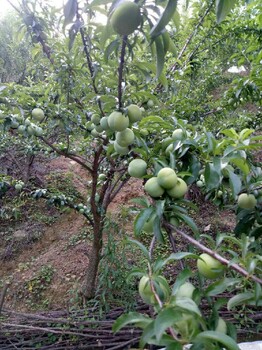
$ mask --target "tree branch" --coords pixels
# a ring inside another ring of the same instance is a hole
[[[1,314],[1,313],[3,306],[5,298],[8,288],[10,284],[9,283],[5,283],[3,287],[2,291],[0,295],[0,316]]]
[[[200,27],[203,22],[205,18],[211,10],[213,6],[214,2],[214,0],[212,0],[210,3],[209,7],[206,10],[195,27],[194,31],[191,34],[186,41],[176,60],[176,63],[171,67],[169,71],[174,72],[178,67],[178,62],[181,58],[186,50],[188,46],[197,32],[199,27]]]
[[[125,61],[125,52],[127,44],[127,35],[124,35],[122,39],[122,46],[121,50],[120,61],[118,71],[118,110],[121,110],[122,106],[122,86],[123,76],[123,72]]]
[[[82,161],[76,156],[70,154],[60,150],[54,146],[53,146],[51,142],[48,141],[48,140],[41,136],[39,136],[39,140],[40,139],[46,144],[54,151],[58,154],[64,156],[65,158],[69,158],[73,160],[82,166],[92,174],[93,173],[93,169],[91,168]]]
[[[92,82],[93,89],[96,95],[99,95],[98,90],[95,83],[95,76],[94,72],[95,72],[90,54],[88,47],[88,42],[87,38],[85,34],[84,28],[82,25],[79,30],[80,32],[82,42],[84,47],[84,51],[86,58]],[[102,115],[106,115],[105,114],[103,111],[102,104],[100,100],[101,99],[97,99],[97,103],[99,108]],[[77,15],[76,13],[77,20],[79,20],[82,24],[83,22],[83,20],[78,10],[78,7],[77,8]],[[78,2],[77,5],[78,6]]]
[[[226,259],[216,252],[208,248],[187,234],[170,224],[166,222],[163,223],[164,227],[177,233],[189,242],[199,249],[213,257],[224,265],[225,265],[233,269],[248,279],[251,279],[256,282],[262,285],[262,279],[256,276],[252,275],[251,275],[243,268],[237,264],[236,263],[232,263],[228,260]]]

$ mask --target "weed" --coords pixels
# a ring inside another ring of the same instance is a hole
[[[73,247],[81,243],[87,242],[85,241],[93,234],[87,229],[85,228],[81,230],[81,232],[70,237],[68,242],[65,248],[66,251],[69,247]]]
[[[55,270],[54,269],[51,265],[45,265],[40,269],[36,275],[25,283],[25,288],[28,293],[29,291],[28,299],[27,297],[26,303],[32,307],[32,308],[39,307],[46,309],[47,309],[49,304],[49,300],[43,298],[43,295],[45,291],[50,285],[52,281]]]
[[[53,193],[54,194],[63,194],[67,197],[78,198],[82,198],[81,194],[77,191],[75,185],[73,181],[74,176],[73,172],[69,172],[62,174],[57,172],[53,172],[48,175],[47,180],[49,191]]]
[[[32,216],[31,217],[34,221],[39,222],[41,222],[45,224],[50,225],[55,222],[58,216],[56,215],[46,215],[41,212],[34,212]]]
[[[118,224],[108,221],[106,225],[106,230],[108,233],[107,242],[104,248],[102,258],[100,262],[97,293],[96,298],[98,300],[100,308],[107,311],[109,308],[119,306],[128,309],[133,307],[136,303],[136,293],[137,295],[136,285],[128,279],[128,277],[133,268],[133,257],[137,256],[137,252],[134,252],[134,247],[127,244],[126,235],[119,229]]]

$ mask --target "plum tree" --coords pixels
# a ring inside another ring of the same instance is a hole
[[[36,120],[37,121],[41,121],[39,122],[43,121],[43,120],[45,116],[43,110],[40,108],[34,108],[32,111],[32,118]]]
[[[172,139],[176,141],[177,140],[182,140],[184,136],[184,132],[183,129],[179,129],[181,128],[174,130],[172,134]]]
[[[227,332],[227,327],[226,323],[223,318],[219,317],[217,323],[216,329],[214,329],[218,332],[220,332],[226,334]]]
[[[117,132],[116,135],[116,141],[120,146],[125,147],[126,147],[132,144],[135,138],[134,133],[130,128],[127,128],[122,131]]]
[[[189,282],[186,282],[180,286],[176,293],[176,296],[179,297],[185,297],[192,298],[195,288],[193,284]]]
[[[241,191],[259,187],[259,171],[250,165],[249,154],[257,145],[259,137],[249,137],[253,133],[248,128],[238,131],[217,125],[218,132],[213,133],[204,116],[222,112],[225,121],[227,117],[227,108],[224,99],[210,102],[210,86],[214,87],[216,58],[207,74],[198,67],[202,61],[207,62],[205,42],[194,30],[204,31],[210,24],[199,22],[194,28],[185,45],[182,41],[185,35],[178,35],[177,46],[181,48],[181,53],[174,56],[173,34],[167,24],[175,19],[176,1],[163,2],[164,8],[159,8],[160,2],[153,1],[153,6],[144,1],[138,3],[129,1],[114,2],[106,26],[94,22],[93,14],[107,11],[109,2],[101,0],[88,3],[82,8],[74,5],[78,1],[68,1],[65,13],[65,33],[70,23],[69,37],[65,42],[61,37],[49,36],[54,41],[50,47],[41,37],[44,19],[38,18],[37,5],[34,16],[35,26],[29,25],[27,29],[38,43],[43,50],[44,58],[33,63],[40,69],[34,69],[43,79],[35,76],[28,80],[32,86],[11,86],[6,90],[1,91],[1,125],[5,132],[24,137],[38,149],[47,148],[58,155],[74,160],[88,173],[90,178],[89,197],[82,206],[69,200],[56,198],[56,203],[62,203],[84,215],[93,232],[93,240],[81,294],[87,299],[94,295],[108,206],[131,176],[145,179],[144,190],[151,198],[141,199],[142,206],[135,222],[135,230],[145,230],[153,234],[156,241],[163,241],[166,236],[174,250],[176,234],[198,249],[200,244],[193,236],[200,232],[188,212],[193,206],[185,196],[191,185],[200,181],[205,184],[203,191],[207,199],[217,199],[220,190],[226,186],[230,204]],[[200,327],[197,318],[202,317],[193,300],[187,301],[189,308],[177,304],[180,299],[192,297],[194,286],[184,283],[177,292],[179,297],[173,296],[166,302],[170,294],[166,280],[158,278],[161,262],[152,263],[152,252],[146,254],[144,248],[143,253],[149,257],[148,265],[151,270],[139,283],[139,291],[144,301],[154,305],[156,311],[180,316],[176,323],[179,332],[197,342],[195,336],[206,323],[202,318]],[[205,254],[197,263],[200,274],[209,279],[223,278],[224,268],[213,256]],[[253,209],[256,215],[259,209],[252,195],[238,196],[239,208]],[[31,112],[33,106],[46,106],[38,121]],[[244,95],[245,86],[251,87],[248,81],[237,90],[232,86],[232,95]],[[254,239],[258,236],[257,215],[246,221],[254,226]],[[201,11],[206,10],[203,21],[214,8],[212,2],[203,4]],[[247,280],[243,285],[245,289],[253,273],[247,273],[238,267],[237,271],[243,274]],[[252,66],[251,59],[252,83],[256,81],[258,61]],[[191,230],[191,235],[185,235],[177,224],[183,223]],[[175,342],[178,338],[170,327],[167,336]],[[161,340],[162,334],[154,334],[149,341],[153,344],[156,339]],[[241,235],[252,229],[240,224]],[[51,16],[46,20],[48,31],[52,31]],[[228,9],[217,7],[221,12],[220,21]],[[211,44],[217,41],[217,33],[209,39]],[[183,254],[174,254],[170,259],[180,259]],[[248,269],[253,256],[250,249],[248,259]],[[224,35],[231,33],[228,21]],[[178,349],[189,339],[175,345]],[[245,257],[241,257],[242,267],[246,262]],[[192,249],[184,255],[192,257]],[[112,34],[111,26],[120,37]],[[223,66],[218,64],[218,70],[223,71]],[[183,280],[188,277],[186,268]],[[142,29],[141,33],[137,30],[141,23]],[[219,54],[219,49],[210,56]],[[21,122],[16,116],[21,113]],[[176,227],[175,234],[170,224]],[[218,0],[217,5],[226,3]],[[23,11],[30,11],[25,5]],[[41,122],[41,128],[37,125],[37,121]],[[191,42],[195,36],[196,44]],[[185,50],[192,51],[184,55]],[[251,95],[247,92],[247,101]],[[88,23],[83,22],[88,16]],[[153,233],[152,220],[155,224]],[[56,31],[59,26],[53,25]],[[230,62],[230,54],[226,59]]]
[[[143,276],[140,280],[138,289],[140,295],[144,302],[148,303],[149,304],[156,304],[157,302],[156,297],[154,293],[155,292],[159,297],[161,301],[166,301],[170,295],[170,291],[169,286],[166,279],[164,277],[160,276],[156,278],[147,276]],[[155,291],[152,290],[152,289],[151,282],[155,290]]]
[[[134,123],[140,121],[142,118],[142,111],[140,107],[136,105],[132,104],[127,107],[129,120],[130,120],[130,123]]]

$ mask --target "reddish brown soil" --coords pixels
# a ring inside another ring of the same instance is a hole
[[[39,241],[25,248],[13,259],[1,262],[0,281],[11,281],[5,302],[5,306],[20,311],[28,311],[38,307],[38,301],[33,297],[34,302],[29,305],[23,301],[31,298],[33,292],[28,289],[28,281],[32,280],[39,272],[43,266],[51,266],[54,272],[52,282],[44,294],[48,301],[48,309],[57,309],[69,307],[70,299],[75,299],[71,302],[77,302],[77,291],[82,281],[85,271],[88,266],[88,240],[77,237],[89,229],[84,217],[75,212],[71,211],[68,213],[63,213],[51,226],[47,226]],[[88,184],[88,174],[76,163],[61,157],[50,161],[47,166],[47,173],[68,174],[73,174],[73,181],[78,191],[82,194],[83,198],[86,196]],[[130,182],[123,187],[109,207],[109,213],[116,218],[123,205],[130,205],[130,199],[143,195],[143,191],[142,182],[138,180],[130,180]],[[131,220],[126,226],[131,230],[133,224]]]

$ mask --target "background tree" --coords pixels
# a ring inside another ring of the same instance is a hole
[[[18,36],[19,28],[21,24],[19,19],[15,14],[11,14],[1,19],[0,24],[0,82],[3,83],[12,82],[21,83],[25,80],[26,72],[28,68],[28,64],[30,56],[30,48],[31,44],[25,37],[20,40]]]

